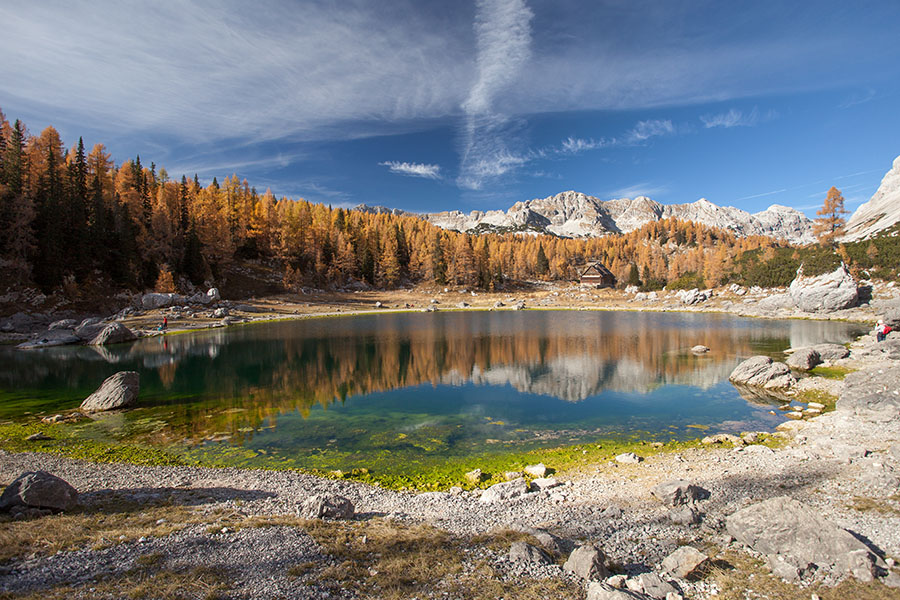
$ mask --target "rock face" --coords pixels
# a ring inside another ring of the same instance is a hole
[[[78,493],[73,487],[62,479],[44,471],[23,473],[8,486],[0,496],[0,511],[8,511],[17,506],[48,509],[63,511],[73,508],[78,503]]]
[[[353,503],[348,499],[342,496],[334,494],[318,494],[310,497],[303,502],[300,508],[300,515],[306,518],[343,519],[349,519],[354,515],[355,509]]]
[[[871,199],[858,207],[848,221],[842,241],[851,241],[869,238],[878,232],[888,228],[900,221],[900,155],[893,162],[892,168],[885,175],[878,189]]]
[[[110,410],[128,407],[136,401],[139,393],[139,373],[132,371],[123,371],[115,374],[105,380],[98,389],[84,400],[79,408],[83,410],[92,412]]]
[[[466,232],[526,231],[553,234],[565,237],[597,237],[614,233],[628,233],[648,223],[673,217],[730,230],[739,236],[766,235],[802,244],[814,242],[811,221],[800,212],[788,207],[774,205],[762,212],[751,214],[733,207],[720,207],[704,199],[691,203],[672,205],[663,205],[645,196],[604,201],[575,191],[567,191],[550,197],[519,202],[507,210],[475,211],[467,214],[457,211],[415,215],[443,228]],[[399,210],[361,205],[354,209],[374,213],[409,214]]]
[[[803,371],[808,371],[819,365],[822,361],[818,352],[813,348],[810,347],[798,349],[791,354],[785,362],[790,368]]]
[[[754,356],[738,365],[730,375],[729,380],[737,384],[762,387],[768,389],[777,389],[790,387],[796,382],[796,378],[791,374],[790,369],[786,364],[775,362],[770,358],[765,356]]]
[[[844,413],[849,413],[865,421],[874,423],[895,421],[900,410],[900,369],[884,369],[873,367],[848,374],[844,380],[844,386],[836,405],[836,411]]]
[[[853,307],[858,303],[858,295],[857,282],[842,263],[834,272],[812,277],[803,276],[802,266],[798,271],[797,276],[790,285],[789,292],[792,300],[797,307],[804,312],[817,313],[826,313]]]
[[[136,336],[131,330],[120,323],[116,322],[112,322],[107,325],[91,340],[90,345],[106,345],[120,343],[135,340]]]
[[[767,500],[737,511],[726,519],[727,532],[737,540],[753,550],[766,556],[770,564],[775,566],[779,576],[795,580],[812,566],[839,574],[848,573],[860,559],[854,552],[862,551],[863,557],[872,554],[872,565],[876,559],[869,549],[851,533],[823,519],[817,511],[787,496],[783,496]]]
[[[575,574],[587,580],[596,580],[606,578],[609,574],[605,564],[606,557],[602,550],[597,546],[593,544],[586,544],[576,548],[570,555],[563,566],[564,570]]]

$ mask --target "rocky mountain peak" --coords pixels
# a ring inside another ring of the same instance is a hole
[[[892,167],[884,176],[879,187],[870,200],[860,206],[848,220],[843,241],[854,241],[868,238],[900,222],[900,155],[893,162]]]

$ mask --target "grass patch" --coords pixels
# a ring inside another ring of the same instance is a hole
[[[784,600],[809,600],[813,593],[823,600],[879,600],[900,599],[900,590],[888,588],[880,582],[863,583],[850,577],[834,588],[818,585],[803,587],[790,584],[772,575],[767,566],[761,561],[743,553],[730,551],[725,553],[710,571],[706,581],[715,584],[719,588],[719,592],[715,597],[720,600],[743,600],[761,598]]]
[[[838,397],[822,390],[806,390],[797,393],[794,397],[792,401],[795,400],[803,403],[816,402],[824,405],[822,411],[823,413],[830,412],[835,410]]]
[[[900,516],[900,492],[882,500],[877,500],[872,498],[860,496],[854,496],[852,501],[847,506],[861,512],[876,512],[883,515],[890,516]]]
[[[823,377],[828,379],[843,380],[846,376],[848,374],[855,370],[839,366],[818,366],[809,371],[810,375]]]

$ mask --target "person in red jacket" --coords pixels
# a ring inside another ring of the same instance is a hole
[[[886,337],[886,335],[892,331],[891,327],[885,324],[883,320],[878,320],[875,331],[877,341],[879,342],[883,341]]]

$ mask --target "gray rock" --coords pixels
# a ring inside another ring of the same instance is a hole
[[[858,302],[858,294],[857,283],[844,264],[842,263],[834,272],[812,277],[803,276],[803,266],[798,269],[797,276],[790,285],[789,290],[791,298],[796,306],[805,312],[818,313],[832,312],[856,306]]]
[[[5,319],[0,327],[0,331],[7,332],[16,332],[23,333],[31,331],[35,324],[35,319],[32,315],[22,312],[18,312]]]
[[[640,600],[646,597],[627,590],[618,589],[604,582],[592,582],[588,587],[586,600]]]
[[[848,374],[845,378],[843,388],[835,407],[838,413],[851,414],[867,422],[889,422],[895,419],[900,410],[900,369],[887,369],[873,367]]]
[[[794,568],[800,574],[814,564],[818,569],[841,574],[860,568],[861,560],[859,551],[868,554],[873,554],[864,544],[849,532],[824,519],[819,512],[789,497],[783,496],[770,499],[744,508],[726,518],[727,531],[736,540],[755,551],[768,557],[770,565],[780,560],[788,566],[784,569],[789,576]],[[876,560],[874,553],[871,560]]]
[[[629,452],[620,454],[615,457],[616,462],[624,464],[636,464],[644,460],[633,452]]]
[[[596,544],[585,544],[574,549],[562,567],[565,571],[573,573],[587,580],[598,580],[606,578],[609,574],[606,565],[606,557],[602,550]]]
[[[136,339],[136,335],[128,328],[120,323],[116,322],[112,322],[107,325],[90,341],[90,345],[106,345],[126,342]]]
[[[677,589],[654,573],[644,573],[626,581],[626,585],[631,591],[643,594],[656,600],[665,600],[668,594],[678,593]]]
[[[808,371],[819,365],[822,361],[818,352],[812,346],[795,350],[786,360],[787,366],[793,369],[804,371]]]
[[[73,329],[78,326],[78,321],[74,319],[63,319],[52,322],[48,327],[49,330],[64,329]]]
[[[143,295],[141,299],[142,307],[146,310],[154,309],[174,305],[180,305],[185,304],[187,299],[181,295],[173,293],[149,293]]]
[[[534,477],[541,478],[546,476],[548,470],[544,463],[539,463],[534,465],[528,465],[523,469],[525,473]]]
[[[317,494],[306,499],[300,506],[299,514],[303,517],[313,519],[317,518],[332,519],[348,519],[354,516],[355,509],[353,503],[348,499],[342,496],[334,494]]]
[[[213,311],[213,317],[220,319],[225,317],[229,315],[228,309],[224,307],[220,307]]]
[[[483,473],[481,469],[475,469],[466,473],[464,476],[466,480],[472,483],[477,484],[481,482],[483,478]]]
[[[551,556],[548,553],[541,549],[528,543],[519,541],[515,542],[511,545],[508,557],[512,562],[528,564],[546,565],[554,563]]]
[[[882,318],[883,321],[894,330],[900,330],[900,307],[891,307],[886,310]]]
[[[849,349],[844,346],[839,344],[824,343],[811,346],[819,355],[822,361],[831,361],[846,358],[850,353]]]
[[[652,495],[662,502],[665,506],[677,506],[701,500],[709,497],[709,492],[700,486],[690,483],[685,480],[671,480],[659,484],[651,490]]]
[[[696,345],[691,348],[691,352],[694,354],[704,354],[710,352],[710,348],[704,345]]]
[[[687,505],[682,505],[668,511],[667,515],[669,519],[673,524],[684,525],[690,525],[699,524],[701,520],[700,514]]]
[[[461,303],[460,301],[457,305],[458,308],[466,308],[470,306],[468,302],[462,301]]]
[[[777,362],[766,356],[755,356],[742,362],[734,369],[729,377],[730,382],[744,385],[763,387],[767,389],[776,389],[790,387],[796,382],[796,378],[791,374],[790,369],[786,364]]]
[[[221,298],[218,288],[209,288],[206,294],[210,302],[216,302],[222,299]]]
[[[563,548],[563,540],[557,536],[543,529],[520,524],[513,524],[510,528],[516,531],[530,535],[536,539],[546,550],[555,555],[561,555]]]
[[[7,511],[17,506],[48,509],[63,511],[73,508],[78,503],[78,493],[73,487],[62,479],[44,471],[26,472],[17,478],[5,489],[0,497],[0,511]]]
[[[664,559],[661,565],[664,571],[680,579],[687,579],[692,576],[700,573],[708,560],[708,556],[702,552],[690,546],[681,546],[676,550]]]
[[[139,373],[132,371],[123,371],[115,374],[106,379],[97,390],[85,399],[80,406],[81,410],[90,411],[102,411],[128,407],[136,401],[139,393]]]
[[[555,478],[549,477],[551,478],[540,478],[534,479],[531,483],[531,487],[536,490],[541,491],[551,489],[557,487],[561,485]]]
[[[683,304],[688,305],[695,305],[704,302],[710,298],[708,294],[695,288],[695,289],[679,291],[678,296]]]
[[[81,340],[86,341],[94,339],[105,327],[104,323],[99,318],[92,318],[83,320],[75,329],[74,332]]]
[[[785,293],[780,293],[767,296],[758,302],[758,307],[766,311],[776,311],[782,309],[786,309],[793,308],[793,302],[789,294]]]
[[[80,343],[81,339],[69,330],[65,329],[56,329],[42,332],[36,335],[32,340],[20,344],[16,346],[19,349],[30,349],[50,347]]]
[[[495,502],[513,499],[525,495],[529,489],[529,485],[524,478],[519,478],[511,481],[498,483],[484,490],[479,499],[482,502]]]

